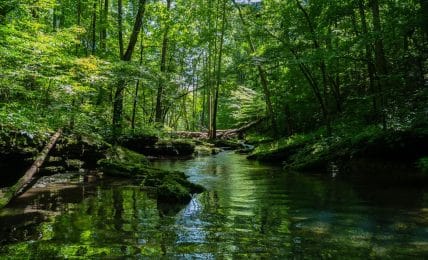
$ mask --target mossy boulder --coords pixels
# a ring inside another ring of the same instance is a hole
[[[117,143],[121,146],[139,153],[144,153],[146,147],[149,147],[154,145],[158,142],[159,138],[157,136],[141,133],[132,133],[134,134],[129,134],[120,136],[117,140]]]
[[[99,160],[100,167],[105,174],[110,176],[131,178],[138,181],[142,181],[141,184],[144,187],[149,187],[155,190],[157,196],[159,201],[177,203],[187,203],[191,198],[192,194],[201,192],[204,190],[202,186],[194,184],[187,180],[187,178],[183,172],[171,172],[153,168],[150,167],[145,164],[120,161],[108,159]]]
[[[130,134],[128,135],[123,135],[117,139],[117,143],[121,146],[138,153],[143,154],[147,156],[160,157],[183,157],[190,156],[194,153],[195,149],[195,143],[185,140],[176,139],[172,140],[159,140],[159,138],[155,136],[144,134]]]
[[[76,159],[84,162],[86,167],[89,169],[96,168],[98,160],[106,158],[106,154],[111,146],[106,142],[89,137],[75,134],[68,134],[70,135],[65,135],[60,138],[57,143],[56,146],[51,155],[54,156],[60,156],[68,160],[72,159]]]
[[[121,177],[141,179],[146,175],[147,171],[147,165],[126,162],[115,160],[107,159],[103,159],[98,162],[99,167],[105,175],[116,177]]]
[[[245,148],[243,144],[243,143],[236,139],[216,139],[211,141],[214,145],[215,147],[232,149],[233,150],[241,149]]]
[[[142,153],[147,156],[164,157],[185,157],[192,156],[195,151],[195,144],[189,141],[185,140],[161,140],[154,145],[145,147]]]
[[[214,144],[201,142],[195,147],[195,151],[194,153],[199,156],[208,156],[217,154],[221,152],[222,150],[223,149],[214,146]]]
[[[171,172],[159,170],[153,170],[148,173],[142,184],[143,186],[156,188],[158,200],[162,202],[173,202],[186,203],[191,200],[191,195],[197,193],[203,192],[205,190],[202,186],[189,182],[186,177],[184,173],[175,171],[176,172]]]

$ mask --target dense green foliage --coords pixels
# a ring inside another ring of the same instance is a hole
[[[101,1],[38,0],[34,1],[23,1],[19,4],[10,1],[0,4],[0,125],[31,131],[47,131],[64,125],[82,132],[111,136],[113,128],[126,133],[153,131],[153,126],[169,130],[209,130],[212,138],[214,130],[233,128],[265,116],[269,119],[257,129],[264,135],[288,136],[314,131],[323,136],[342,136],[347,130],[368,128],[404,129],[426,120],[427,83],[427,3],[423,0],[387,1],[383,0],[299,1],[285,1],[265,0],[250,4],[239,1],[182,1],[105,0]]]

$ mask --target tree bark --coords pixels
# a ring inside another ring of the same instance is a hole
[[[222,19],[221,30],[220,41],[219,52],[218,56],[216,76],[217,76],[216,81],[216,85],[214,97],[212,126],[212,130],[210,138],[212,139],[216,139],[217,123],[218,102],[220,85],[221,85],[221,78],[222,60],[223,50],[224,38],[226,23],[226,0],[223,0],[222,11]]]
[[[118,0],[118,18],[117,16],[118,22],[118,31],[119,49],[119,55],[120,59],[122,59],[124,52],[123,34],[123,30],[122,13],[122,0]]]
[[[96,19],[97,5],[96,0],[93,4],[92,22],[91,31],[92,35],[91,50],[92,55],[95,55],[96,47]]]
[[[375,67],[373,62],[372,53],[372,49],[369,42],[366,42],[365,47],[365,57],[367,65],[367,69],[369,80],[369,89],[372,96],[372,104],[373,114],[376,115],[378,114],[378,106],[375,82]],[[359,11],[361,19],[362,29],[363,34],[364,36],[368,36],[368,30],[365,11],[365,7],[364,0],[359,0]]]
[[[126,83],[125,79],[121,78],[118,83],[113,104],[113,134],[116,139],[121,130],[122,117],[123,107],[123,92],[125,88]],[[134,51],[136,43],[137,42],[139,33],[141,30],[143,22],[143,17],[145,12],[145,8],[146,0],[139,0],[139,5],[133,29],[128,45],[126,52],[121,58],[122,61],[128,62],[131,60],[133,51]]]
[[[387,68],[382,37],[382,30],[380,16],[379,5],[378,0],[370,0],[371,10],[372,8],[373,22],[373,28],[375,35],[375,65],[377,73],[376,78],[377,78],[378,92],[380,104],[380,112],[382,125],[385,130],[387,127],[385,112],[386,101],[385,96],[383,92],[384,87],[386,83],[387,72],[388,74]]]
[[[140,80],[138,79],[136,83],[135,89],[135,93],[133,103],[132,117],[131,121],[131,125],[132,129],[135,129],[135,127],[136,114],[138,97],[139,90]],[[140,41],[140,56],[139,65],[141,66],[143,62],[143,53],[144,49],[143,40],[143,32],[141,32]]]
[[[104,0],[103,20],[102,24],[101,35],[101,47],[103,51],[106,51],[107,32],[108,24],[109,4],[109,0]]]
[[[161,59],[160,68],[161,75],[158,86],[156,99],[156,103],[155,122],[161,123],[163,120],[163,111],[164,113],[162,106],[163,100],[162,102],[165,81],[164,80],[166,69],[166,59],[168,47],[169,37],[168,39],[169,27],[169,21],[167,21],[167,22],[163,36],[161,55]],[[168,13],[171,7],[171,0],[167,0],[166,5],[167,3],[167,11]]]

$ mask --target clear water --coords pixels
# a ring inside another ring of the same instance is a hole
[[[412,259],[428,258],[428,189],[376,183],[365,180],[343,180],[322,175],[311,175],[285,172],[279,168],[248,161],[242,156],[227,152],[210,157],[202,157],[187,161],[162,161],[154,163],[157,167],[185,171],[192,181],[205,185],[207,191],[194,197],[190,203],[181,207],[160,205],[137,186],[120,180],[108,180],[95,184],[56,185],[42,189],[32,189],[0,213],[0,257],[28,257],[32,258],[55,257],[118,257],[145,258],[158,257],[191,259],[266,258],[320,259],[324,258],[357,259],[377,258]]]

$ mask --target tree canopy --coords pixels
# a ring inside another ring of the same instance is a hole
[[[128,131],[146,131],[151,128],[159,128],[192,131],[208,131],[211,138],[215,138],[217,129],[235,128],[265,117],[257,131],[263,135],[286,136],[319,129],[327,136],[336,135],[344,131],[373,126],[384,129],[399,129],[427,121],[427,110],[428,2],[424,0],[312,0],[308,1],[294,0],[233,1],[229,0],[76,0],[34,0],[28,1],[3,1],[0,6],[0,124],[26,129],[49,128],[64,126],[108,136]]]

